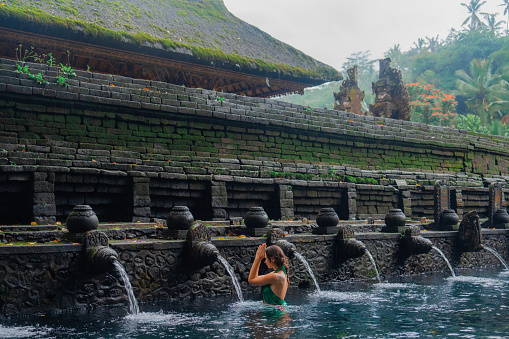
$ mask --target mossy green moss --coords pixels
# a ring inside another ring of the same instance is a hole
[[[78,10],[70,4],[69,0],[56,0],[47,2],[55,4],[61,12],[69,14],[69,17],[57,16],[52,15],[38,7],[26,5],[20,0],[10,0],[9,5],[0,6],[0,22],[15,22],[17,26],[32,27],[32,30],[49,29],[56,31],[70,31],[76,34],[81,34],[91,40],[101,40],[105,42],[127,42],[139,46],[147,46],[147,43],[154,48],[163,48],[171,53],[184,54],[182,49],[190,51],[195,59],[202,63],[221,68],[233,69],[238,71],[260,73],[271,78],[272,75],[323,80],[342,80],[341,74],[328,66],[319,66],[309,69],[281,64],[274,64],[258,58],[243,57],[233,53],[228,54],[216,49],[194,46],[166,38],[157,37],[143,31],[132,32],[136,26],[130,23],[116,22],[116,26],[127,31],[119,31],[104,27],[104,22],[100,20],[92,23],[79,19]],[[213,20],[226,20],[224,14],[228,13],[221,0],[210,0],[199,3],[192,1],[179,1],[180,10],[204,17],[213,18]],[[153,31],[169,37],[168,31],[161,27],[151,24]],[[141,10],[128,5],[129,9],[129,15],[142,16]],[[313,61],[313,59],[290,47],[289,49],[299,57]],[[197,44],[205,41],[196,36],[188,40]],[[129,21],[128,14],[122,19]]]

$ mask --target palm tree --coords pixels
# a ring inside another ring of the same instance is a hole
[[[427,44],[430,51],[431,52],[435,52],[441,44],[438,36],[429,38],[429,37],[426,36]]]
[[[476,29],[484,26],[483,22],[481,20],[478,15],[481,7],[486,3],[486,1],[476,0],[470,0],[470,4],[461,3],[461,5],[466,7],[468,11],[469,15],[462,25],[464,25],[470,22],[469,26],[470,30],[476,30]]]
[[[508,15],[507,26],[506,32],[507,31],[509,31],[509,0],[502,0],[503,2],[503,4],[498,5],[500,6],[504,6],[504,15]]]
[[[497,23],[496,17],[499,14],[482,13],[486,21],[486,25],[485,26],[488,31],[493,32],[497,34],[500,29],[501,29],[501,25],[504,24],[504,21],[498,21]]]
[[[425,45],[425,40],[423,38],[419,38],[416,43],[415,41],[414,44],[413,49],[417,51],[417,52],[421,52],[426,49]]]
[[[467,105],[473,114],[478,115],[481,119],[482,123],[486,124],[488,120],[488,116],[492,116],[495,111],[496,106],[502,102],[501,97],[507,96],[508,92],[508,83],[503,79],[501,75],[492,74],[491,69],[491,62],[487,60],[480,60],[474,59],[470,64],[470,74],[461,69],[455,72],[458,78],[456,82],[457,90],[452,93],[465,98]]]

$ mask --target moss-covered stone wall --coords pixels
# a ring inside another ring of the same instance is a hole
[[[38,221],[63,220],[74,204],[88,203],[109,221],[138,220],[164,216],[175,203],[200,207],[200,217],[222,219],[242,216],[250,206],[260,205],[269,210],[271,218],[313,217],[322,206],[332,204],[343,218],[371,215],[382,216],[392,207],[402,207],[408,215],[430,217],[429,205],[417,201],[435,180],[443,179],[460,188],[485,186],[494,179],[506,183],[509,170],[509,139],[396,120],[361,116],[327,109],[315,109],[264,98],[252,98],[178,86],[160,82],[78,71],[61,85],[56,83],[62,70],[42,64],[27,63],[28,70],[19,72],[17,62],[0,58],[0,189],[3,193],[2,210],[7,212],[14,208],[23,216],[28,209]],[[403,196],[395,180],[403,180],[407,192]],[[31,193],[30,202],[19,189],[24,184],[22,191]],[[18,207],[28,203],[33,204],[33,208]],[[465,202],[468,210],[476,207]]]

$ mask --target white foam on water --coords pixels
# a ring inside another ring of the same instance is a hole
[[[489,278],[473,276],[458,276],[454,277],[451,277],[447,278],[447,281],[452,282],[461,282],[474,284],[478,285],[482,285],[484,287],[489,287],[502,285],[508,283],[507,281],[502,280],[494,278]]]
[[[23,326],[21,327],[12,327],[0,325],[0,338],[27,338],[35,336],[45,336],[49,333],[49,329],[42,327]]]
[[[147,324],[163,324],[167,326],[176,326],[184,324],[198,324],[205,320],[209,319],[208,317],[198,316],[192,314],[184,313],[171,312],[167,313],[161,312],[143,312],[136,314],[132,314],[128,315],[123,319],[130,321],[135,321],[136,323]]]
[[[380,301],[387,300],[384,298],[382,298],[370,292],[352,292],[330,291],[322,291],[319,293],[315,293],[312,295],[325,299],[337,301],[360,302],[365,302]]]
[[[410,283],[379,283],[373,285],[373,288],[378,289],[403,289],[414,288],[418,286],[418,285]]]

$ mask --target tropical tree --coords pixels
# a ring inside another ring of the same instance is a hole
[[[507,33],[509,30],[509,0],[501,0],[504,2],[498,6],[504,6],[504,12],[503,14],[508,16],[507,22],[507,26],[506,31]]]
[[[419,38],[416,43],[415,41],[412,49],[418,52],[418,53],[421,52],[426,49],[426,42],[423,38]]]
[[[485,19],[486,23],[485,27],[488,31],[493,32],[498,35],[498,31],[502,28],[500,27],[506,22],[502,21],[497,21],[496,17],[499,14],[482,13]]]
[[[500,98],[507,97],[508,93],[508,83],[503,79],[501,75],[493,74],[491,70],[491,62],[487,60],[482,60],[474,59],[470,64],[470,74],[463,70],[459,70],[455,73],[458,78],[456,82],[456,86],[457,90],[453,92],[456,96],[464,98],[469,110],[474,114],[480,117],[483,124],[488,123],[488,117],[493,118],[494,113],[498,113],[499,105],[506,101]]]
[[[483,22],[482,21],[479,16],[481,7],[485,4],[486,4],[486,1],[476,0],[470,0],[470,4],[462,3],[461,4],[461,5],[467,8],[469,15],[463,23],[462,26],[466,25],[468,23],[470,24],[468,25],[470,30],[475,30],[484,26]]]
[[[434,37],[430,37],[432,38],[426,36],[427,44],[428,48],[430,52],[434,52],[439,48],[441,44],[438,36]]]

